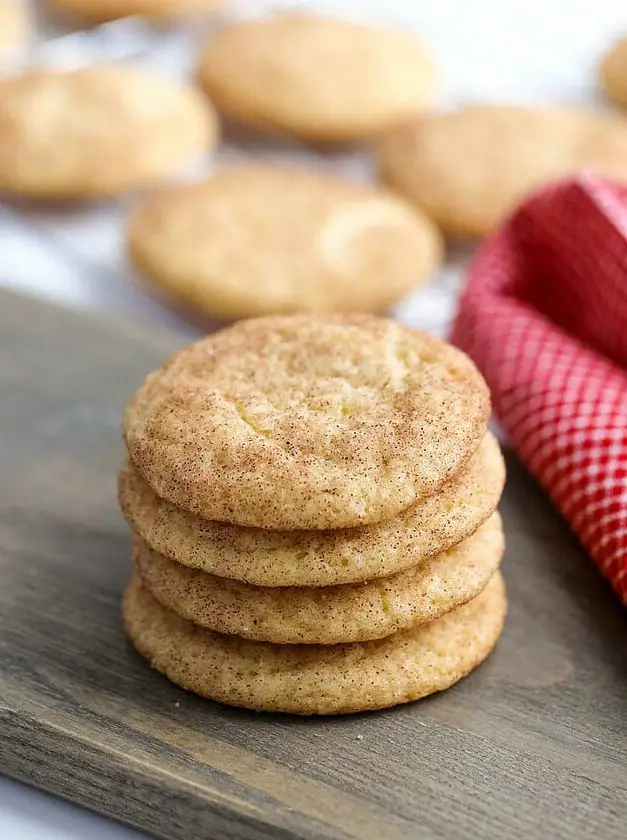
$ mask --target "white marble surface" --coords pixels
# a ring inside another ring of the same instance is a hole
[[[412,0],[385,0],[366,2],[341,0],[311,4],[359,17],[366,16],[414,28],[430,46],[440,68],[442,83],[441,101],[445,105],[481,100],[535,103],[578,103],[601,104],[595,86],[594,66],[600,52],[622,29],[627,30],[627,9],[623,0],[550,0],[440,0],[429,3]],[[123,217],[134,199],[122,203],[75,210],[19,210],[0,206],[0,283],[84,308],[124,311],[192,333],[194,329],[135,286],[121,250]],[[123,840],[141,835],[10,781],[0,779],[0,839],[5,840]],[[445,329],[464,262],[463,253],[452,256],[431,287],[413,296],[398,309],[400,317],[440,332]],[[280,147],[243,144],[227,146],[219,158],[297,156],[304,164],[344,172],[351,177],[363,177],[368,171],[368,162],[356,154],[328,159],[288,145]],[[149,57],[163,72],[184,73],[181,43],[177,40]],[[0,771],[2,766],[2,735],[0,731]]]

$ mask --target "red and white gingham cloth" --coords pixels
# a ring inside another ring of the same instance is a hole
[[[471,265],[451,339],[474,359],[491,388],[495,413],[519,456],[548,492],[623,602],[627,605],[627,189],[587,174],[542,191],[520,207],[510,220],[484,244]]]

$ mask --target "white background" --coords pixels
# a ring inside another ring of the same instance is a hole
[[[384,0],[368,2],[311,3],[316,7],[344,10],[353,17],[363,16],[414,28],[430,47],[441,72],[441,102],[447,106],[479,100],[537,103],[585,103],[597,107],[604,105],[596,90],[595,65],[600,52],[627,26],[627,11],[624,0],[439,0]],[[125,263],[121,247],[123,218],[133,199],[124,203],[77,210],[23,210],[0,205],[0,283],[81,307],[134,313],[139,317],[166,324],[193,335],[195,330],[138,287]],[[142,835],[8,780],[0,779],[0,839],[10,840],[121,840]],[[463,255],[452,255],[432,286],[411,297],[398,310],[404,319],[439,332],[445,330],[463,265]],[[287,156],[302,158],[304,165],[320,166],[358,178],[369,172],[367,162],[357,154],[327,160],[288,145],[280,148],[266,145],[247,147],[231,145],[222,152],[222,159],[249,156],[272,158]],[[178,37],[148,58],[165,72],[181,73],[186,65]],[[2,747],[0,732],[0,768]]]

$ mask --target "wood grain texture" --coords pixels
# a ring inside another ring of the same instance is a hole
[[[524,838],[624,838],[627,813],[627,691],[625,649],[627,622],[617,600],[528,475],[509,457],[509,480],[502,509],[509,543],[504,568],[512,605],[504,636],[494,656],[473,675],[445,694],[388,712],[313,720],[255,714],[221,707],[183,693],[147,667],[122,636],[119,614],[120,593],[130,570],[127,530],[115,505],[115,475],[123,453],[118,429],[121,408],[143,376],[180,343],[178,339],[137,327],[96,320],[2,293],[0,303],[0,771],[164,838],[195,840],[279,838]]]

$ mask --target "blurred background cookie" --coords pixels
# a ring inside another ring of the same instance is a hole
[[[95,67],[66,73],[38,69],[0,81],[0,190],[23,196],[68,199],[110,196],[129,189],[141,187],[176,172],[189,159],[198,156],[215,144],[217,137],[217,123],[210,106],[193,88],[129,66],[116,65]]]
[[[29,23],[27,11],[24,3],[17,0],[0,0],[0,51],[21,45],[27,39],[29,28]]]
[[[149,280],[175,298],[216,316],[235,318],[274,313],[384,310],[430,276],[442,257],[439,233],[421,212],[381,189],[310,173],[261,165],[246,165],[223,170],[207,181],[170,190],[149,199],[131,219],[128,237],[130,258]]]
[[[413,201],[434,219],[445,232],[458,235],[481,236],[493,230],[523,197],[539,186],[582,169],[590,168],[608,177],[627,179],[627,122],[620,117],[564,108],[536,108],[494,105],[466,106],[453,112],[427,115],[412,124],[390,132],[380,143],[378,161],[382,180]]]
[[[627,107],[627,37],[621,37],[603,58],[599,72],[601,86],[609,97],[619,106]]]
[[[171,19],[211,11],[226,4],[229,0],[49,0],[51,7],[95,23],[121,18],[133,15],[143,15],[155,18]]]
[[[199,80],[218,107],[231,117],[259,128],[284,131],[310,141],[345,141],[369,137],[422,111],[431,100],[434,88],[434,71],[430,60],[416,40],[396,30],[302,14],[287,15],[249,21],[226,28],[211,36],[202,56],[199,71]]]

